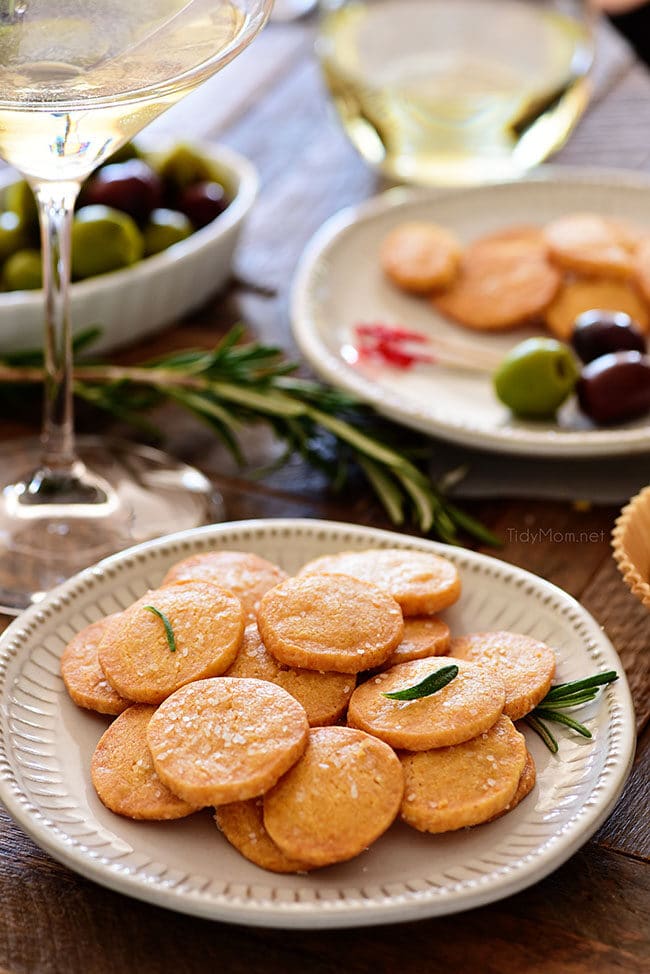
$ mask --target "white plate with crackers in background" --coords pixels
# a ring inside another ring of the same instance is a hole
[[[552,457],[599,457],[647,452],[650,448],[650,420],[647,416],[617,425],[597,427],[580,411],[573,396],[560,410],[554,420],[516,419],[496,397],[490,371],[518,343],[535,336],[553,337],[540,321],[493,332],[462,326],[442,314],[428,298],[402,291],[386,278],[380,265],[380,248],[387,235],[399,225],[414,222],[432,222],[452,232],[464,247],[482,237],[522,226],[542,226],[572,213],[593,213],[650,236],[650,179],[635,173],[542,166],[533,174],[514,182],[455,190],[393,189],[358,206],[350,207],[328,220],[307,246],[294,279],[292,297],[292,327],[298,346],[314,370],[326,381],[357,396],[393,420],[426,433],[475,448],[511,454]],[[375,326],[408,330],[423,338],[422,348],[450,347],[455,356],[486,365],[484,373],[434,364],[419,364],[407,368],[359,355],[359,328]],[[632,281],[630,287],[632,307],[645,317],[649,305]],[[595,292],[602,300],[601,274]]]
[[[540,578],[487,556],[390,532],[334,522],[295,519],[234,522],[172,535],[114,555],[65,583],[15,621],[0,639],[0,797],[12,816],[38,844],[71,869],[115,890],[168,908],[218,920],[261,926],[316,928],[383,924],[461,911],[503,898],[536,882],[563,863],[595,832],[614,806],[628,774],[634,751],[634,713],[628,686],[617,654],[596,621],[569,595]],[[356,859],[307,874],[280,875],[266,872],[240,856],[218,831],[208,808],[176,822],[139,822],[116,816],[101,804],[89,778],[92,754],[110,719],[76,707],[66,693],[59,669],[62,650],[78,631],[104,616],[122,610],[159,582],[172,564],[191,555],[212,550],[255,552],[293,575],[311,559],[343,551],[385,548],[445,555],[459,570],[463,592],[458,602],[442,614],[454,635],[481,630],[507,629],[550,644],[556,654],[556,682],[573,680],[614,669],[620,677],[579,713],[592,734],[591,740],[559,731],[559,752],[553,756],[533,732],[520,726],[538,770],[535,789],[510,814],[484,825],[440,835],[422,834],[398,822]]]

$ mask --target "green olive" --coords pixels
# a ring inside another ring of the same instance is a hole
[[[27,244],[27,234],[20,218],[17,213],[10,211],[0,213],[0,262],[4,262],[12,254],[21,249]]]
[[[32,189],[25,180],[20,180],[9,185],[5,191],[5,204],[8,210],[17,214],[26,230],[38,232],[38,212],[35,198]]]
[[[494,375],[494,385],[497,396],[517,416],[535,418],[552,418],[557,410],[573,391],[579,376],[578,366],[569,346],[553,339],[533,338],[520,343],[505,358]]]
[[[142,157],[142,154],[138,148],[132,141],[127,142],[110,155],[103,164],[113,164],[120,163],[134,159],[138,159]]]
[[[154,155],[150,161],[162,179],[175,190],[182,190],[191,185],[201,182],[214,180],[217,176],[214,165],[195,150],[190,145],[179,143],[162,155]]]
[[[10,256],[4,265],[2,273],[3,283],[8,290],[36,290],[42,288],[42,263],[40,251],[31,249],[23,249]]]
[[[80,209],[75,216],[72,232],[72,276],[77,279],[85,278],[111,271],[133,264],[142,257],[144,244],[142,235],[133,219],[123,212],[101,205],[92,205]]]
[[[154,255],[190,236],[193,231],[192,224],[183,213],[165,208],[157,208],[151,214],[148,223],[144,229],[144,250],[145,256]]]

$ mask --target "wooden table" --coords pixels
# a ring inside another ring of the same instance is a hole
[[[242,929],[176,915],[112,893],[74,875],[36,847],[0,809],[0,973],[93,974],[120,972],[191,974],[216,970],[243,974],[305,972],[423,972],[477,971],[498,974],[639,972],[650,969],[650,838],[647,821],[650,760],[650,617],[624,588],[610,556],[608,537],[616,511],[601,508],[578,512],[565,504],[524,501],[474,504],[472,510],[507,539],[499,557],[544,576],[569,591],[599,620],[618,649],[632,686],[640,736],[635,770],[614,813],[597,835],[562,868],[534,888],[494,905],[457,916],[390,927],[317,933]],[[218,138],[247,154],[259,166],[263,189],[239,254],[236,283],[201,313],[123,359],[191,344],[209,344],[234,320],[245,319],[252,334],[291,347],[287,316],[288,285],[300,251],[314,230],[335,211],[376,191],[378,183],[347,143],[329,113],[312,54],[313,22],[271,26],[233,66],[169,113],[157,126],[164,131]],[[265,482],[253,484],[237,472],[209,433],[171,410],[164,416],[168,449],[211,472],[224,495],[230,517],[317,516],[387,526],[381,512],[364,496],[333,498],[318,476],[297,461]],[[650,168],[650,76],[611,36],[605,36],[594,104],[559,160],[573,163]],[[268,460],[274,448],[262,434],[248,442],[252,463]],[[516,540],[525,526],[552,530],[553,541],[531,544]],[[29,420],[0,426],[3,437],[33,432]],[[588,536],[599,540],[579,544],[568,535]]]

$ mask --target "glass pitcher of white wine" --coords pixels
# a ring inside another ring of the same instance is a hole
[[[322,17],[317,48],[328,88],[348,136],[365,160],[393,180],[424,184],[471,184],[516,177],[544,160],[564,143],[586,107],[589,96],[589,76],[594,57],[593,23],[589,0],[321,0]]]

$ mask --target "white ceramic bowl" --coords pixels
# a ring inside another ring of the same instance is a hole
[[[197,143],[196,148],[222,170],[234,194],[232,202],[218,218],[183,241],[130,267],[75,283],[71,286],[71,311],[74,333],[96,324],[102,328],[101,338],[93,345],[92,352],[105,352],[126,345],[156,332],[199,307],[224,284],[230,273],[234,251],[245,220],[257,196],[258,178],[254,166],[241,155],[225,147]],[[15,291],[0,294],[0,352],[40,348],[43,341],[43,297],[41,291]],[[15,172],[7,170],[0,173],[0,189],[16,180]]]

